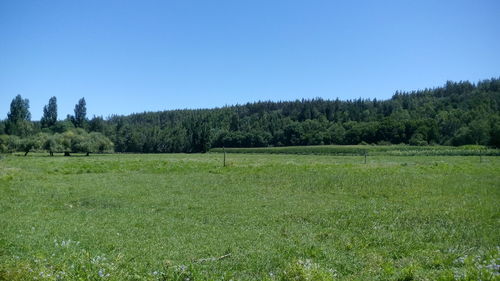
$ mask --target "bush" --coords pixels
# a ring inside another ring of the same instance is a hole
[[[11,136],[1,135],[0,140],[0,152],[24,152],[26,156],[29,152],[43,150],[48,152],[51,156],[55,153],[59,153],[64,152],[66,156],[72,153],[85,153],[88,155],[91,153],[96,153],[113,152],[113,143],[106,136],[96,132],[88,133],[82,129],[75,129],[59,134],[57,133],[52,135],[45,133],[40,133],[36,135],[21,139],[15,136]]]
[[[415,133],[411,138],[409,141],[410,146],[411,145],[418,146],[423,146],[428,145],[428,143],[424,138],[424,136],[420,133]]]
[[[8,152],[9,142],[9,136],[7,135],[0,135],[0,153],[4,153]]]

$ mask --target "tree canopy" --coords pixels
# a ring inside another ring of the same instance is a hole
[[[30,124],[31,115],[29,111],[29,99],[23,99],[21,95],[17,95],[12,101],[10,105],[10,111],[7,116],[7,120],[5,126],[5,130],[7,134],[22,136],[26,136],[30,134],[31,128],[31,122]]]
[[[175,110],[138,113],[125,116],[114,115],[105,119],[98,116],[87,120],[85,98],[80,99],[75,108],[75,116],[56,122],[50,129],[61,141],[52,141],[47,144],[51,151],[76,152],[96,152],[95,143],[101,142],[97,136],[89,137],[94,132],[106,137],[114,144],[115,151],[122,152],[154,153],[161,152],[204,152],[213,147],[249,147],[368,143],[372,144],[455,145],[477,144],[500,147],[500,79],[493,78],[476,83],[448,81],[443,87],[407,92],[396,92],[389,100],[366,99],[344,100],[332,100],[318,99],[289,101],[263,101],[213,109]],[[0,131],[25,138],[37,134],[46,126],[48,118],[43,118],[43,122],[29,122],[28,101],[16,96],[11,105],[11,112],[5,122],[0,122]],[[83,135],[83,128],[90,132],[87,141],[78,141],[76,146],[71,143]],[[5,150],[11,148],[14,140],[4,143]],[[51,104],[49,100],[48,111]]]
[[[40,121],[41,123],[42,128],[50,128],[56,124],[57,120],[57,98],[54,96],[49,99],[49,101],[48,105],[44,106],[43,111],[43,115]]]
[[[84,128],[85,125],[87,120],[86,115],[86,102],[84,98],[81,98],[75,106],[74,110],[74,114],[75,114],[72,119],[73,125],[77,128]]]
[[[475,84],[468,82],[448,82],[442,87],[409,92],[396,92],[391,99],[382,101],[374,99],[360,99],[343,101],[318,99],[274,102],[264,101],[220,108],[193,110],[177,110],[139,113],[126,116],[113,116],[105,120],[94,120],[100,125],[98,131],[108,136],[115,144],[115,150],[125,152],[199,152],[206,151],[207,147],[249,147],[336,144],[357,144],[362,143],[427,145],[431,144],[453,145],[478,144],[498,147],[500,131],[500,79],[489,79]]]
[[[25,155],[32,151],[47,151],[51,156],[55,153],[64,153],[68,155],[71,153],[84,153],[88,155],[91,153],[96,153],[113,152],[113,143],[105,136],[97,132],[88,133],[82,129],[72,129],[60,134],[58,133],[52,134],[41,132],[31,136],[23,138],[20,138],[16,136],[1,135],[0,142],[0,152],[9,152],[20,151],[25,153]]]

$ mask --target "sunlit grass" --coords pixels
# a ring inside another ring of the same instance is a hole
[[[467,145],[459,147],[447,146],[421,146],[399,145],[319,145],[315,146],[298,146],[276,147],[239,148],[214,148],[210,150],[213,152],[244,153],[286,154],[297,154],[332,155],[364,155],[405,156],[494,156],[500,156],[500,150],[479,145]]]
[[[498,280],[500,216],[500,158],[488,156],[479,161],[479,157],[445,156],[369,156],[365,165],[363,156],[227,154],[227,167],[222,167],[222,154],[129,155],[93,155],[89,157],[49,157],[44,154],[29,156],[6,156],[0,160],[0,280],[120,280],[263,280],[444,280]]]

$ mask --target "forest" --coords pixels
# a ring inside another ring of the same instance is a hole
[[[187,153],[206,152],[213,147],[257,147],[336,144],[343,145],[366,144],[449,145],[457,146],[474,144],[500,148],[500,78],[493,78],[474,83],[466,81],[456,82],[448,81],[444,86],[408,92],[397,91],[389,100],[366,99],[342,100],[329,100],[320,98],[291,101],[262,101],[210,109],[190,109],[137,113],[124,116],[118,115],[86,117],[86,100],[81,98],[75,106],[74,115],[69,115],[64,119],[57,119],[57,97],[52,97],[43,109],[43,116],[40,121],[32,121],[28,101],[19,95],[12,100],[7,118],[0,122],[0,152],[44,150],[52,154],[56,152],[82,152],[86,153],[114,151],[119,152],[155,153],[183,152]]]

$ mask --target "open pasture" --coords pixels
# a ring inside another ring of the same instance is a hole
[[[481,163],[478,156],[369,156],[366,165],[362,156],[239,154],[227,154],[227,167],[222,167],[222,153],[202,154],[124,154],[63,157],[34,154],[26,157],[9,155],[0,159],[0,280],[377,280],[499,280],[500,254],[500,157],[484,156]]]
[[[295,146],[273,147],[236,148],[214,148],[210,150],[213,152],[221,152],[225,151],[231,153],[253,153],[276,154],[290,154],[313,155],[329,155],[346,156],[363,155],[406,156],[496,156],[500,156],[500,150],[479,145],[466,145],[458,147],[450,146],[421,146],[399,145],[312,145],[310,146]]]

